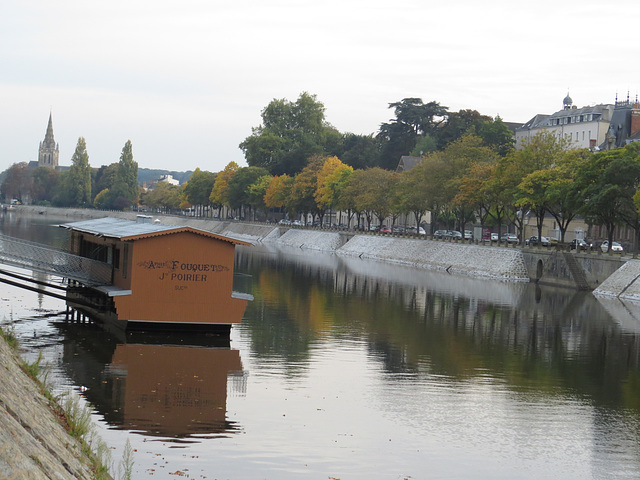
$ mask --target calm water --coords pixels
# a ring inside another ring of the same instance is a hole
[[[237,250],[237,267],[255,298],[225,344],[206,337],[114,338],[91,326],[64,326],[64,302],[0,283],[3,323],[13,323],[29,360],[41,353],[51,366],[49,376],[58,393],[73,388],[91,403],[100,435],[112,448],[116,467],[127,438],[135,450],[134,478],[251,479],[467,479],[640,479],[640,325],[633,307],[615,302],[601,303],[589,294],[532,285],[483,281],[299,250],[259,248]],[[50,226],[56,219],[7,215],[0,219],[2,233],[64,247],[66,233]]]

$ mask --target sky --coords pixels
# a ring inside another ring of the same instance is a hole
[[[296,100],[303,91],[314,95],[325,105],[325,119],[342,133],[375,134],[381,124],[395,118],[389,104],[412,96],[439,103],[453,112],[468,108],[508,122],[525,122],[538,113],[552,113],[560,109],[567,92],[578,107],[635,98],[640,92],[640,63],[638,59],[638,35],[633,22],[640,18],[640,4],[637,0],[609,1],[580,0],[521,2],[509,0],[393,0],[326,0],[311,2],[303,0],[110,0],[106,3],[82,0],[3,0],[0,9],[0,172],[17,162],[37,160],[39,142],[44,140],[48,119],[52,115],[55,139],[60,149],[59,165],[69,165],[79,137],[85,137],[90,164],[95,167],[117,162],[127,139],[132,141],[134,158],[140,167],[184,171],[198,169],[218,172],[231,161],[247,166],[239,145],[261,122],[261,111],[274,99]]]

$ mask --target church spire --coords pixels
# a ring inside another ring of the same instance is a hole
[[[48,148],[55,148],[55,142],[53,133],[52,118],[52,114],[50,111],[50,114],[47,128],[43,145],[44,146]]]
[[[45,166],[49,168],[55,168],[58,166],[59,152],[58,146],[55,142],[52,123],[52,113],[50,112],[49,119],[44,141],[40,143],[38,159],[38,166]]]

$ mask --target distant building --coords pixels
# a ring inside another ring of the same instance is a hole
[[[406,156],[402,156],[396,169],[396,172],[401,173],[405,171],[409,171],[422,161],[422,157],[416,156],[410,156],[404,155]]]
[[[569,140],[574,148],[587,148],[592,150],[616,148],[640,139],[640,105],[637,100],[634,104],[628,100],[619,102],[616,98],[615,104],[602,104],[577,108],[568,93],[563,102],[563,109],[550,115],[544,114],[538,114],[522,126],[516,129],[515,135],[516,141],[516,148],[522,148],[529,139],[542,132],[548,132],[554,134],[558,139],[563,138]]]
[[[159,182],[165,182],[171,185],[175,186],[179,186],[180,184],[179,180],[174,179],[172,175],[168,174],[164,174],[166,175],[162,175],[158,181]]]
[[[54,138],[52,123],[52,116],[50,112],[50,115],[44,141],[40,143],[38,154],[38,158],[37,167],[46,167],[52,169],[57,169],[59,162],[59,147]]]

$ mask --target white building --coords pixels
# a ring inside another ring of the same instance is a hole
[[[613,115],[619,104],[602,104],[578,108],[574,106],[571,98],[568,94],[563,101],[563,109],[550,115],[538,114],[515,131],[516,148],[522,148],[527,140],[542,132],[548,132],[553,134],[559,139],[564,138],[571,141],[573,147],[593,149],[605,143]]]

